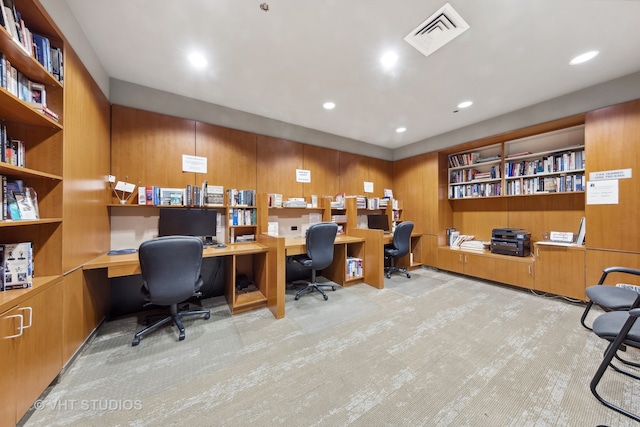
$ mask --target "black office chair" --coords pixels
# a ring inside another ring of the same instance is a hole
[[[604,399],[596,390],[599,383],[608,367],[618,372],[637,380],[640,380],[640,376],[636,374],[622,369],[614,365],[612,361],[615,356],[618,360],[617,353],[619,349],[629,346],[640,349],[640,323],[635,322],[640,315],[640,308],[635,308],[628,311],[613,311],[605,313],[599,316],[594,320],[592,329],[594,333],[600,337],[609,341],[609,344],[605,352],[603,359],[596,372],[590,384],[591,391],[598,400],[606,406],[631,418],[636,421],[640,421],[640,416],[630,412]]]
[[[582,325],[587,329],[592,330],[592,328],[586,325],[585,321],[590,310],[594,304],[599,306],[606,311],[627,311],[633,308],[640,307],[640,293],[633,290],[622,287],[604,285],[607,275],[613,273],[619,273],[640,276],[640,270],[626,267],[613,266],[604,269],[601,278],[597,284],[586,288],[586,294],[589,300],[580,320]]]
[[[325,301],[329,298],[321,287],[331,287],[334,292],[337,287],[333,284],[324,284],[316,282],[317,271],[321,270],[329,266],[333,260],[335,238],[337,233],[338,228],[337,224],[330,222],[321,222],[310,226],[306,233],[306,254],[294,256],[291,258],[306,268],[311,269],[311,281],[303,288],[298,291],[295,296],[296,301],[304,293],[316,290],[322,294]]]
[[[210,318],[210,310],[199,310],[189,311],[188,304],[178,309],[178,305],[191,297],[201,295],[199,291],[203,284],[201,272],[203,244],[200,238],[187,236],[166,236],[143,242],[139,248],[139,259],[143,282],[142,292],[147,300],[147,305],[151,304],[165,306],[169,306],[171,313],[136,333],[132,342],[132,346],[138,345],[143,336],[172,321],[179,330],[179,340],[185,340],[185,331],[181,319],[186,316],[203,315],[205,320]],[[145,323],[149,323],[149,318],[145,318]]]
[[[393,235],[393,242],[384,246],[384,252],[385,264],[389,263],[385,267],[385,273],[387,278],[390,278],[393,272],[397,272],[405,274],[407,278],[411,277],[407,270],[401,267],[395,266],[395,260],[404,256],[410,251],[410,239],[414,226],[413,222],[409,221],[405,221],[397,225]]]

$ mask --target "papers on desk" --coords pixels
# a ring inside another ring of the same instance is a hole
[[[535,243],[540,245],[559,246],[564,246],[568,247],[575,246],[579,246],[575,243],[560,242],[550,241],[539,241]]]

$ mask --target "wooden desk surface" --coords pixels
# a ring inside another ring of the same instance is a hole
[[[306,253],[306,237],[299,236],[301,237],[286,237],[285,242],[286,256],[302,254]],[[363,242],[365,239],[361,237],[357,237],[345,235],[337,235],[334,244],[347,244],[352,243]]]
[[[83,270],[107,268],[109,278],[138,274],[140,274],[138,252],[133,254],[117,255],[102,255],[88,262],[83,265]],[[223,248],[208,247],[203,250],[203,257],[210,257],[232,255],[252,254],[255,253],[266,252],[269,248],[259,243],[239,243],[237,244],[230,244]]]

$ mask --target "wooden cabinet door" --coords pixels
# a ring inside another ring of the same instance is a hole
[[[15,391],[19,386],[16,375],[16,370],[12,368],[16,365],[17,358],[16,349],[16,341],[21,337],[9,338],[20,333],[20,323],[17,317],[18,311],[14,308],[0,314],[0,362],[2,367],[2,373],[0,376],[0,425],[13,425],[17,422],[16,409],[16,398]]]
[[[464,273],[464,259],[463,257],[464,253],[460,251],[453,250],[446,248],[441,248],[438,253],[438,267],[441,269],[453,272],[460,273]]]
[[[494,280],[495,264],[495,259],[491,257],[465,252],[463,253],[464,273],[468,275],[483,279]]]
[[[58,283],[28,299],[16,309],[24,315],[26,325],[22,336],[17,338],[16,359],[13,365],[17,367],[17,376],[20,386],[13,389],[17,402],[17,414],[21,417],[46,388],[62,369],[62,285]]]
[[[559,246],[539,245],[535,245],[535,252],[536,256],[535,267],[535,290],[565,296],[576,299],[585,300],[585,250],[581,248],[576,248]]]
[[[503,283],[512,285],[527,289],[534,289],[534,262],[528,257],[526,262],[514,259],[511,257],[508,259],[495,259],[495,275],[493,280]]]

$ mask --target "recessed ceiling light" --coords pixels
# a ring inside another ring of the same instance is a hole
[[[406,127],[398,127],[396,130],[397,133],[402,133],[406,131],[407,130]]]
[[[459,103],[457,106],[458,108],[462,108],[461,109],[470,107],[473,103],[472,101],[466,101]]]
[[[205,57],[201,53],[195,52],[194,52],[189,55],[189,59],[193,66],[197,68],[203,68],[207,65],[207,61]]]
[[[383,55],[381,59],[381,63],[383,67],[388,69],[393,67],[396,63],[398,59],[398,55],[393,52],[388,52]]]
[[[328,110],[334,109],[336,105],[332,102],[325,102],[322,107]]]
[[[592,51],[581,54],[575,57],[570,61],[570,65],[575,65],[583,63],[588,61],[596,57],[599,53],[598,51]]]

